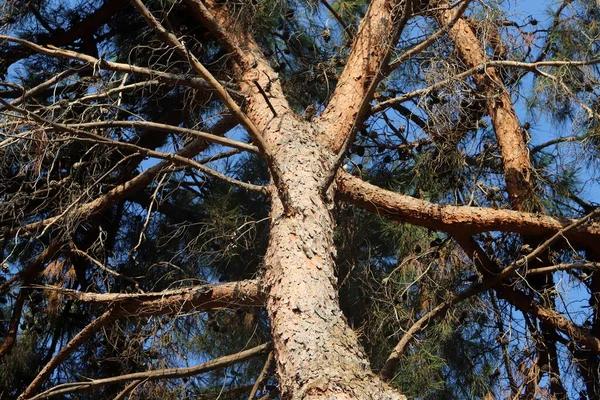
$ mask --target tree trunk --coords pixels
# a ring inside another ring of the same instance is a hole
[[[289,189],[288,203],[295,212],[286,214],[275,188],[273,192],[270,241],[265,260],[266,266],[265,285],[268,297],[266,306],[270,319],[281,393],[284,399],[406,399],[381,382],[371,371],[368,360],[359,343],[356,335],[348,325],[339,307],[334,268],[335,248],[333,242],[334,223],[331,214],[332,198],[323,198],[319,188],[326,175],[332,154],[315,140],[319,132],[314,125],[289,114],[277,124],[284,131],[274,158],[279,162],[285,183]]]

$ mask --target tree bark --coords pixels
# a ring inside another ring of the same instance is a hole
[[[289,188],[289,201],[296,213],[287,216],[274,190],[271,217],[271,237],[265,260],[267,268],[265,279],[267,298],[267,308],[270,318],[280,386],[283,398],[304,399],[353,399],[357,398],[386,399],[400,399],[404,397],[390,389],[371,373],[368,360],[359,343],[356,335],[348,325],[339,307],[334,266],[335,248],[333,242],[334,223],[330,211],[332,204],[331,199],[324,199],[319,188],[327,172],[327,157],[332,155],[313,139],[319,133],[315,128],[292,117],[279,123],[286,133],[286,144],[280,147],[275,156],[280,160],[284,178]]]
[[[231,52],[237,66],[236,74],[242,91],[247,97],[243,110],[260,133],[273,158],[280,178],[275,183],[286,187],[285,191],[271,186],[271,224],[270,239],[265,259],[266,270],[265,275],[266,308],[270,319],[280,389],[283,399],[405,399],[371,372],[369,362],[355,335],[340,310],[334,270],[335,247],[333,243],[334,222],[331,214],[334,188],[324,195],[323,188],[331,175],[331,169],[345,140],[352,137],[352,128],[383,75],[380,71],[394,44],[413,1],[374,0],[370,6],[355,38],[352,50],[333,97],[322,117],[310,122],[296,115],[286,100],[278,75],[272,68],[251,36],[237,27],[226,6],[209,1],[187,0],[195,14]]]

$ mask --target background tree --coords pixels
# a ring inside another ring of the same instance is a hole
[[[548,5],[547,20],[521,15],[512,2],[351,0],[170,1],[14,1],[1,5],[0,82],[0,232],[2,236],[0,397],[29,399],[73,394],[79,398],[382,398],[598,398],[600,389],[599,253],[598,197],[599,50],[598,4],[574,0]]]

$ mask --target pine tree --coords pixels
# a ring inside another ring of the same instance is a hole
[[[597,398],[600,391],[600,339],[598,251],[600,236],[597,203],[599,37],[598,4],[575,0],[548,5],[548,18],[540,21],[515,10],[510,2],[266,0],[192,0],[12,1],[0,5],[0,154],[0,232],[2,239],[0,350],[0,399],[74,396],[78,398],[235,399],[271,398],[294,399]],[[546,130],[564,132],[554,138]]]

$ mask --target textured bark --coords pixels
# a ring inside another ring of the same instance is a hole
[[[473,75],[478,91],[483,94],[487,110],[491,118],[502,156],[506,186],[512,208],[516,210],[543,213],[544,209],[536,194],[533,179],[533,170],[530,159],[528,146],[524,138],[524,133],[517,116],[510,96],[502,80],[502,75],[493,67],[488,67]],[[566,390],[560,381],[557,350],[555,341],[556,333],[552,326],[540,318],[540,328],[543,339],[538,349],[538,365],[550,375],[550,388],[552,395],[560,399],[567,398]],[[454,43],[458,53],[468,67],[473,68],[486,62],[488,58],[483,47],[469,23],[464,19],[459,19],[449,32],[450,37]],[[554,283],[551,273],[528,278],[528,283],[541,297],[542,305],[547,308],[554,308]],[[452,12],[442,9],[437,16],[440,22],[447,23],[452,19]],[[534,248],[542,239],[537,235],[524,237],[524,242]],[[548,264],[549,258],[545,254],[540,262],[535,262],[531,265],[533,268]],[[447,6],[448,2],[444,0],[441,5]],[[497,48],[499,43],[492,43]],[[541,374],[538,374],[538,382]]]
[[[292,119],[277,124],[284,127],[286,138],[281,142],[276,155],[282,161],[281,165],[285,180],[289,187],[290,202],[297,212],[292,215],[286,215],[280,202],[274,198],[271,217],[271,237],[265,260],[267,268],[265,283],[268,294],[267,307],[271,322],[280,386],[283,398],[306,399],[326,398],[331,399],[399,399],[404,397],[394,392],[371,373],[367,358],[360,346],[356,335],[348,325],[339,307],[334,267],[333,220],[330,212],[331,200],[322,198],[319,187],[326,174],[327,158],[332,154],[313,140],[317,132],[311,125]]]
[[[281,175],[278,184],[287,186],[285,192],[272,187],[271,230],[265,261],[266,269],[264,281],[267,297],[266,306],[270,319],[280,390],[284,399],[405,399],[371,372],[368,360],[359,343],[357,336],[348,325],[340,309],[334,271],[335,247],[333,243],[334,222],[330,211],[333,205],[332,193],[324,197],[322,189],[341,143],[351,134],[351,127],[357,115],[357,106],[368,93],[368,89],[389,50],[388,46],[375,46],[382,36],[394,40],[390,34],[402,13],[389,13],[398,3],[385,0],[376,0],[371,4],[357,36],[350,60],[358,54],[371,60],[355,65],[349,61],[343,75],[348,83],[337,85],[346,91],[362,88],[352,99],[354,107],[348,107],[349,99],[338,93],[329,105],[331,118],[308,121],[294,113],[286,99],[277,74],[271,67],[252,37],[238,28],[225,7],[209,1],[187,0],[197,16],[231,52],[237,66],[237,75],[241,90],[247,96],[243,110],[260,132],[271,153]]]
[[[413,9],[419,6],[421,0],[373,0],[361,23],[353,44],[344,69],[340,76],[334,93],[328,105],[320,117],[323,127],[329,134],[329,140],[334,150],[339,150],[352,131],[356,120],[360,120],[367,112],[377,85],[386,75],[386,67],[402,29]]]
[[[550,235],[571,224],[573,220],[510,210],[463,206],[441,205],[428,202],[380,188],[363,181],[346,173],[339,173],[337,179],[338,189],[335,196],[341,200],[346,201],[390,219],[426,227],[430,229],[452,232],[458,229],[471,235],[487,231],[499,231],[519,233],[525,235]],[[594,224],[583,226],[566,233],[565,237],[572,243],[592,245],[600,240],[600,225]]]

